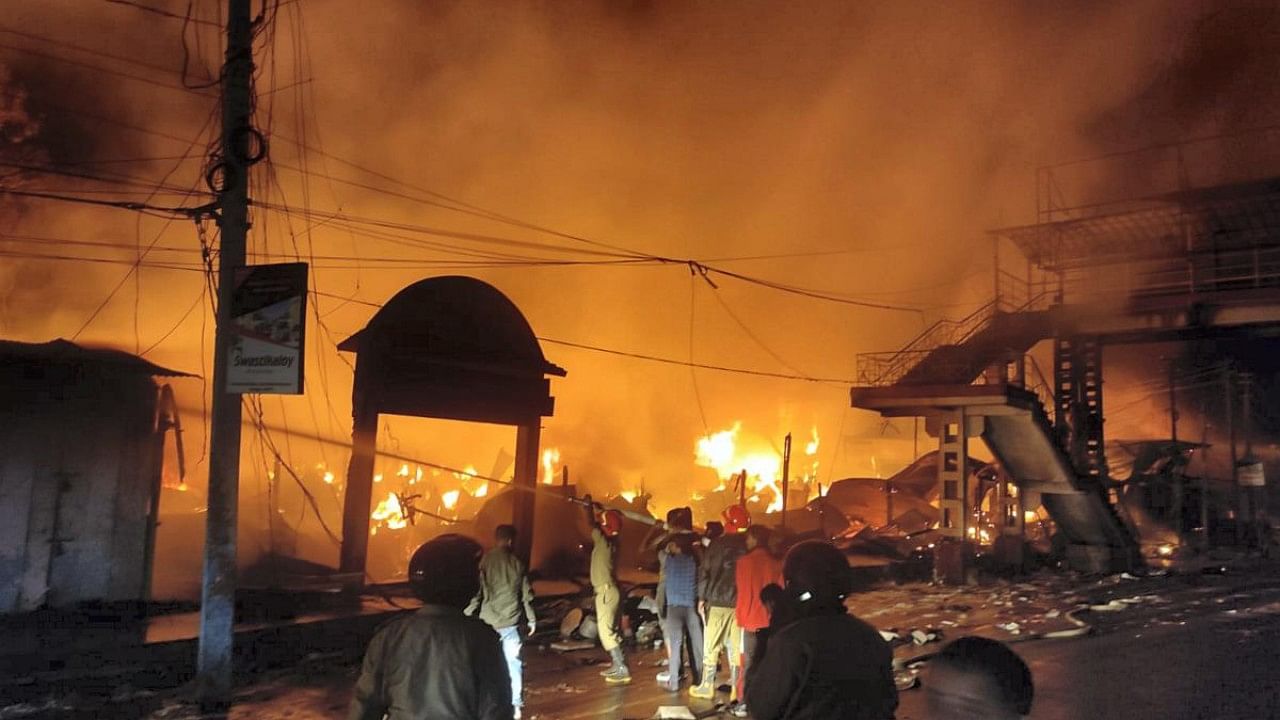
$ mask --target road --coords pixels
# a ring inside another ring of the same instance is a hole
[[[1012,641],[1031,666],[1038,686],[1032,717],[1041,720],[1119,719],[1280,718],[1280,674],[1273,669],[1280,660],[1280,576],[1274,568],[1259,568],[1247,574],[1203,575],[1136,580],[1114,578],[1073,584],[1067,593],[1060,582],[1013,585],[994,595],[989,588],[965,591],[922,588],[897,588],[866,596],[891,612],[865,609],[878,627],[906,627],[913,616],[925,624],[943,623],[951,637],[974,632]],[[532,647],[526,649],[527,717],[550,720],[650,718],[659,705],[688,703],[687,696],[668,696],[653,681],[661,655],[652,651],[632,654],[635,682],[628,687],[606,688],[597,674],[604,655],[596,650],[562,654]],[[252,685],[241,689],[231,720],[313,720],[343,717],[357,669],[351,664],[316,658],[297,666],[261,674]],[[121,687],[109,698],[66,697],[0,709],[0,720],[18,718],[152,720],[212,720],[181,702],[182,691],[145,692]],[[1110,608],[1082,613],[1095,631],[1082,639],[1026,641],[1026,622],[1019,636],[1000,628],[1009,616],[993,617],[992,612],[1042,615],[1053,599]],[[903,692],[899,720],[925,719],[922,691]],[[938,609],[957,605],[962,598],[970,624],[951,625]],[[898,647],[899,658],[939,647]],[[710,705],[690,703],[695,712]],[[977,598],[988,598],[987,607],[980,607]]]

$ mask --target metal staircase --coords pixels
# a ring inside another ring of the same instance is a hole
[[[1101,572],[1130,568],[1140,559],[1133,533],[1110,503],[1103,443],[1101,347],[1096,338],[1055,338],[1053,388],[1026,353],[1039,342],[1055,336],[1056,312],[1051,295],[1042,294],[1007,312],[996,300],[961,320],[936,323],[900,351],[859,356],[858,377],[865,387],[854,390],[854,404],[894,414],[950,410],[984,386],[989,386],[982,409],[970,408],[984,416],[981,437],[1012,478],[1025,489],[1037,492],[1066,539],[1074,566]]]

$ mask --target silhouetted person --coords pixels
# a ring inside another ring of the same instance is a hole
[[[997,641],[979,637],[964,637],[951,642],[930,660],[924,684],[931,720],[1012,720],[1029,715],[1034,695],[1034,687],[1031,672],[1023,660],[1007,646]]]
[[[532,605],[533,595],[525,564],[512,552],[517,533],[515,526],[504,524],[497,527],[494,534],[495,545],[480,562],[480,590],[466,610],[467,615],[477,615],[497,632],[501,641],[511,681],[511,689],[515,719],[521,718],[522,700],[522,667],[520,657],[523,629],[531,636],[536,632],[536,616]]]
[[[740,667],[741,639],[735,612],[737,598],[736,575],[737,560],[745,551],[744,534],[750,525],[750,515],[744,506],[732,505],[723,512],[725,524],[712,521],[707,523],[707,536],[713,538],[706,545],[699,568],[699,613],[705,622],[701,684],[689,690],[692,697],[706,699],[714,698],[717,688],[718,662],[722,647],[727,649],[731,688],[736,687]],[[720,534],[712,537],[713,524],[720,527]],[[735,691],[731,700],[737,699]]]
[[[448,534],[429,541],[416,551],[409,564],[409,582],[425,606],[411,614],[395,619],[379,630],[368,646],[348,716],[349,720],[496,720],[513,720],[513,710],[510,682],[499,638],[493,629],[479,619],[467,617],[462,611],[479,590],[479,565],[483,551],[477,542],[460,535]]]
[[[769,529],[761,525],[750,525],[744,535],[745,554],[735,562],[735,583],[736,589],[735,618],[740,634],[739,646],[741,668],[730,707],[730,713],[741,718],[747,716],[747,708],[743,702],[745,678],[756,651],[758,634],[769,626],[770,620],[770,608],[762,596],[766,588],[773,588],[781,592],[779,584],[783,582],[781,569],[783,564],[773,553],[769,544]]]
[[[850,571],[844,555],[827,543],[811,541],[799,544],[789,551],[783,563],[784,586],[772,617],[768,635],[748,673],[745,702],[755,720],[890,720],[899,702],[892,672],[892,655],[890,647],[873,627],[847,613],[843,600],[851,589]]]

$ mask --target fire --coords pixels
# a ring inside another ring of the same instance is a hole
[[[335,479],[334,473],[326,471],[323,476],[323,481],[327,484],[333,484]]]
[[[473,497],[480,498],[487,496],[489,489],[489,483],[485,481],[475,489],[475,491],[471,493]]]
[[[805,451],[805,456],[813,456],[817,454],[820,444],[820,440],[816,426],[811,428],[811,440],[806,444]]]
[[[637,492],[629,490],[619,492],[619,497],[628,502],[629,503],[634,502],[637,496]]]
[[[461,494],[459,490],[455,489],[442,493],[441,500],[444,507],[449,510],[455,509]]]
[[[391,491],[384,500],[380,501],[369,517],[378,524],[371,528],[371,534],[376,534],[377,527],[380,525],[392,530],[397,530],[406,527],[408,523],[398,497],[395,493]]]
[[[374,483],[381,483],[383,480],[383,474],[379,473],[374,475],[373,480]]]
[[[765,512],[772,513],[780,511],[783,505],[782,491],[779,484],[781,472],[781,458],[773,451],[741,452],[738,447],[738,434],[741,429],[741,422],[735,422],[731,428],[711,434],[698,439],[695,446],[695,463],[699,466],[714,469],[723,482],[745,470],[754,498],[767,489],[772,495]]]
[[[560,461],[560,451],[556,448],[548,448],[543,451],[541,459],[543,470],[543,483],[550,485],[555,484],[556,480],[556,466]]]

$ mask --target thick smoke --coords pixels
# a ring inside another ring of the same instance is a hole
[[[275,175],[262,174],[252,193],[270,202],[567,245],[567,241],[352,187],[340,179],[380,183],[318,153],[301,154],[291,140],[494,210],[621,246],[670,257],[714,258],[839,251],[845,254],[713,263],[744,273],[919,311],[874,310],[780,294],[723,277],[713,287],[681,266],[489,269],[470,271],[512,296],[540,335],[685,360],[831,378],[854,378],[856,353],[895,349],[939,317],[963,315],[991,296],[991,251],[984,229],[1034,220],[1034,168],[1047,163],[1267,122],[1276,111],[1276,29],[1273,13],[1226,5],[1206,14],[1200,2],[974,3],[698,3],[578,1],[511,4],[311,1],[284,5],[259,45],[258,122],[271,137]],[[558,413],[547,421],[543,444],[558,446],[577,479],[598,491],[645,486],[665,506],[716,480],[691,462],[695,437],[740,422],[763,446],[819,428],[824,478],[891,472],[911,459],[912,429],[847,409],[847,386],[762,379],[635,361],[547,344],[543,350],[570,375],[554,384]],[[309,329],[308,396],[266,403],[269,422],[331,437],[349,433],[350,372],[331,344],[364,326],[371,308],[321,297],[324,328]],[[177,69],[180,23],[107,5],[86,16],[77,2],[22,4],[12,22]],[[95,88],[77,87],[73,67],[56,76],[57,102],[183,137],[194,136],[212,105],[207,97],[92,75]],[[252,248],[280,259],[296,252],[360,257],[434,255],[258,208]],[[123,271],[58,264],[46,279],[48,312],[17,324],[10,334],[34,340],[74,332]],[[173,141],[102,125],[41,127],[53,159],[124,152],[160,157],[181,153]],[[138,332],[144,348],[172,328],[201,287],[200,274],[146,270]],[[466,427],[414,433],[410,424],[390,418],[404,453],[486,470],[499,448],[473,445]],[[428,272],[365,267],[318,270],[314,279],[320,291],[379,303]],[[26,230],[135,242],[134,218],[111,211],[49,211],[20,218]],[[133,295],[125,292],[81,338],[130,348],[135,343]],[[150,356],[189,371],[201,367],[200,309]],[[196,62],[218,63],[217,30],[196,26],[204,42]],[[166,245],[197,246],[189,223],[177,223],[161,236]],[[300,466],[316,462],[321,447],[297,441],[290,448]],[[132,166],[131,173],[158,179],[166,165]],[[341,472],[346,453],[330,446],[324,459]],[[196,162],[173,178],[178,185],[199,180]],[[196,2],[197,16],[215,20],[216,3]],[[47,91],[24,75],[35,108]],[[161,221],[147,219],[143,233],[158,233]],[[285,165],[308,169],[307,183]]]

